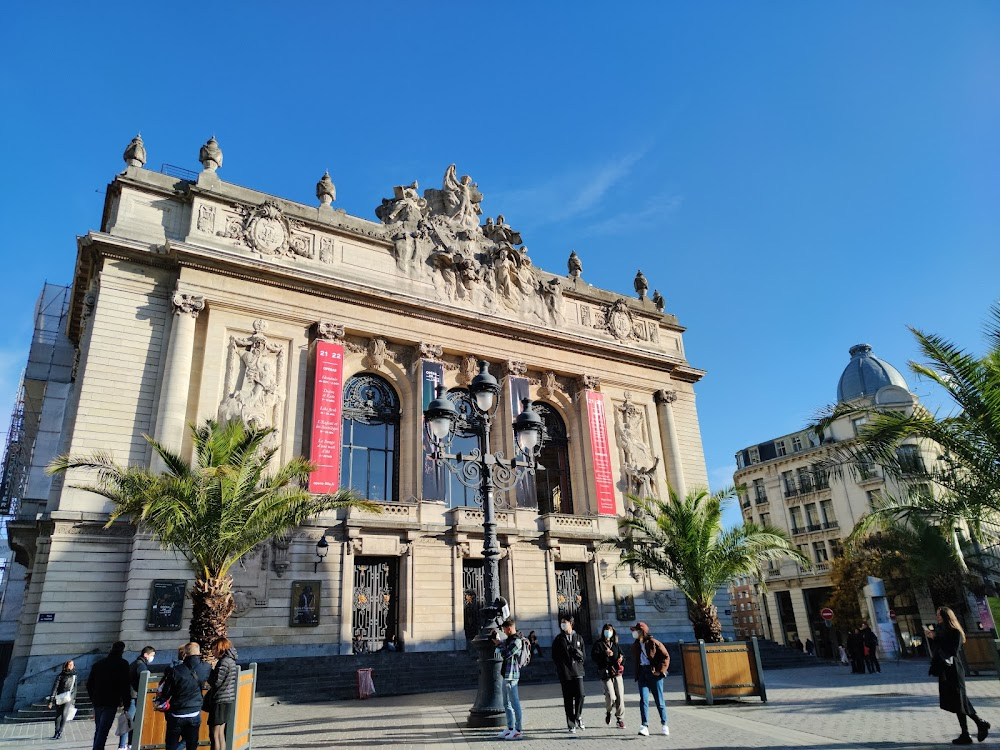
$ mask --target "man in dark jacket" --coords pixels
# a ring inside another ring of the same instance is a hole
[[[94,664],[87,679],[87,690],[95,711],[95,733],[92,750],[103,750],[119,707],[127,709],[131,700],[129,677],[129,664],[122,656],[125,650],[125,642],[118,641],[113,644],[108,656]]]
[[[868,673],[881,672],[879,661],[877,657],[877,650],[879,640],[867,623],[862,623],[860,630],[863,644],[865,665]]]
[[[169,708],[166,713],[165,750],[178,750],[183,742],[186,750],[197,750],[203,703],[202,687],[207,682],[211,672],[210,666],[200,659],[200,647],[196,642],[186,644],[183,663],[172,667],[164,677],[164,683],[160,695],[160,701],[169,701]]]
[[[583,688],[585,647],[581,636],[573,630],[574,619],[571,615],[565,614],[560,616],[560,627],[562,631],[555,639],[552,646],[552,655],[561,684],[568,730],[572,733],[585,728],[581,718],[584,695]]]
[[[661,732],[664,736],[669,734],[663,691],[663,681],[668,671],[670,660],[669,653],[664,645],[650,635],[648,627],[644,622],[638,622],[631,629],[635,640],[632,646],[632,659],[635,678],[638,684],[640,695],[640,717],[641,723],[639,735],[648,736],[648,702],[651,691],[662,723]]]

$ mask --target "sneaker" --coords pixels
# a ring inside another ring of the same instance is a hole
[[[980,721],[977,726],[977,740],[982,743],[988,735],[991,724],[986,721]]]
[[[959,745],[967,745],[972,744],[972,737],[968,734],[964,733],[952,741],[952,744]]]
[[[585,730],[586,728],[583,722],[582,723],[582,719],[578,719],[576,722],[576,727],[581,730]]]
[[[505,740],[509,738],[510,734],[511,734],[515,731],[511,729],[507,729],[494,736],[498,739],[502,739]]]
[[[575,734],[577,730],[577,728],[575,725],[571,725],[568,727],[568,731]]]
[[[642,725],[639,730],[638,734],[641,736],[649,736],[649,731],[647,726],[646,725]]]
[[[610,725],[611,719],[611,713],[607,711],[605,720],[606,724]]]
[[[668,725],[664,724],[661,730],[661,734],[665,736],[669,735],[669,730]]]
[[[523,736],[520,731],[514,730],[508,735],[505,739],[509,741],[514,741],[521,740]]]

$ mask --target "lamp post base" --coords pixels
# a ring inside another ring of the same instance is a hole
[[[481,632],[472,642],[478,653],[479,679],[477,696],[474,704],[470,711],[467,726],[471,728],[498,727],[507,725],[503,699],[501,672],[502,661],[498,649],[489,637],[489,632]]]

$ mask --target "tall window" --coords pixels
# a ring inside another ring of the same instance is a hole
[[[463,388],[454,388],[446,394],[459,415],[454,427],[454,433],[451,444],[451,453],[469,454],[478,448],[479,444],[474,422],[476,418],[469,391]],[[465,507],[478,505],[477,493],[475,489],[467,487],[450,471],[446,471],[445,499],[448,507]]]
[[[759,504],[767,502],[767,496],[764,484],[764,479],[758,478],[753,480],[753,486],[755,494],[756,503]]]
[[[535,485],[539,513],[554,513],[573,514],[573,506],[570,479],[570,469],[567,431],[564,422],[555,409],[548,404],[537,402],[532,405],[534,409],[542,418],[544,423],[543,444],[538,461],[539,465],[535,474]]]
[[[829,560],[825,542],[819,541],[813,543],[813,549],[814,559],[816,563],[823,563]]]
[[[370,374],[363,374],[349,378],[344,387],[343,420],[343,439],[341,473],[341,487],[353,489],[363,497],[373,501],[393,501],[397,496],[398,454],[398,430],[400,415],[399,399],[392,387],[383,378]]]
[[[798,533],[804,530],[804,526],[802,521],[801,508],[797,507],[790,508],[791,525],[793,534]]]
[[[919,452],[918,445],[906,444],[898,447],[896,451],[901,470],[907,474],[921,474],[925,472],[924,464]]]

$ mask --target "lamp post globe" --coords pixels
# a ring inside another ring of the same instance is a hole
[[[487,361],[478,360],[479,373],[470,382],[469,390],[479,411],[485,413],[491,412],[495,401],[501,390],[500,385],[496,378],[489,373]]]

